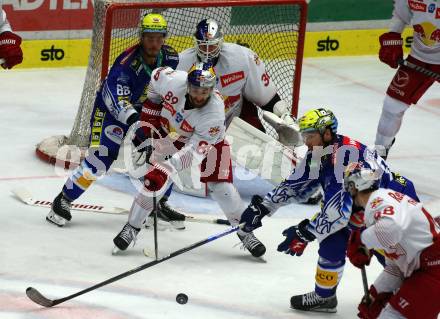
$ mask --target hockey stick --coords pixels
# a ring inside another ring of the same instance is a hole
[[[364,292],[364,299],[367,305],[369,305],[371,302],[371,300],[369,292],[368,282],[367,277],[365,266],[364,266],[361,268],[362,280]]]
[[[155,260],[158,260],[158,238],[157,231],[158,227],[157,222],[157,203],[156,192],[154,192],[153,195],[153,206],[154,230],[154,238],[155,256]]]
[[[52,307],[79,296],[114,282],[134,274],[148,268],[156,265],[167,260],[189,251],[227,235],[237,231],[243,224],[226,229],[222,232],[215,234],[195,243],[173,252],[168,255],[153,261],[144,264],[138,267],[125,272],[104,281],[95,285],[70,295],[59,299],[49,299],[41,294],[38,290],[32,287],[28,287],[26,290],[26,295],[34,302],[45,307]]]
[[[72,203],[71,209],[86,212],[93,212],[111,214],[128,214],[129,210],[119,207],[98,205],[92,204],[88,204]],[[52,202],[47,200],[34,199],[30,191],[25,188],[17,188],[10,191],[20,200],[20,201],[28,205],[47,208],[51,208]],[[220,219],[201,216],[183,214],[185,215],[185,221],[201,223],[208,223],[224,225],[230,225],[229,221],[225,219]]]
[[[403,59],[398,62],[400,66],[405,66],[409,68],[413,69],[429,77],[433,78],[438,81],[440,81],[440,74],[437,73],[427,69],[421,66],[415,64],[406,60],[403,60]]]

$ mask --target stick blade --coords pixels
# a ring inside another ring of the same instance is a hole
[[[30,300],[31,299],[34,302],[42,306],[46,307],[50,307],[54,306],[54,301],[49,299],[48,299],[42,295],[39,291],[32,287],[28,287],[26,290],[26,294]]]

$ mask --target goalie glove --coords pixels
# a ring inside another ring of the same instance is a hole
[[[275,114],[267,111],[263,111],[263,119],[274,128],[278,135],[279,142],[288,147],[292,149],[296,146],[303,145],[301,135],[299,131],[299,127],[296,121],[289,112],[282,114],[280,118]]]

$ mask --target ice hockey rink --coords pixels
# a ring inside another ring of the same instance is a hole
[[[45,309],[31,302],[25,295],[25,289],[31,285],[51,299],[59,299],[152,260],[141,253],[143,248],[153,249],[153,235],[150,229],[141,233],[134,248],[119,256],[111,256],[112,240],[126,221],[126,216],[79,212],[74,212],[72,222],[64,228],[58,228],[45,222],[46,209],[24,205],[11,195],[11,189],[24,186],[32,192],[35,198],[51,200],[58,194],[65,180],[65,174],[37,158],[34,154],[36,144],[49,135],[69,134],[79,102],[86,68],[0,71],[1,94],[0,101],[1,144],[0,173],[0,319],[83,318],[216,318],[262,318],[267,319],[290,318],[355,318],[363,291],[360,271],[348,263],[338,290],[338,311],[335,315],[292,311],[289,307],[290,296],[313,291],[317,254],[317,242],[311,243],[302,257],[292,257],[277,252],[276,247],[282,239],[282,230],[315,213],[319,206],[288,205],[272,218],[263,219],[264,226],[255,232],[267,247],[266,262],[258,261],[239,248],[237,235],[232,234],[121,280],[50,309]],[[306,58],[303,67],[299,114],[308,109],[323,106],[333,110],[340,121],[339,132],[369,144],[373,144],[385,90],[395,71],[383,64],[376,57]],[[440,197],[438,183],[440,179],[440,152],[437,144],[440,119],[440,87],[437,82],[417,104],[409,109],[388,160],[391,168],[413,180],[419,194],[429,211],[434,215],[440,215]],[[79,201],[130,208],[133,192],[126,179],[113,175],[100,180]],[[159,231],[159,254],[163,256],[223,230],[226,226],[186,222],[186,231]],[[169,203],[195,213],[221,216],[217,205],[209,200],[173,194]],[[251,194],[258,192],[263,194],[271,188],[267,183],[255,181],[238,181],[237,185],[245,200],[249,201]],[[367,270],[370,284],[382,269],[376,261]],[[185,293],[190,297],[186,306],[175,303],[177,293]]]

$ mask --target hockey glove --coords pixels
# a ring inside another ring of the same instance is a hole
[[[370,264],[371,256],[370,252],[362,242],[361,239],[361,232],[359,229],[352,231],[349,241],[347,251],[347,255],[350,261],[354,266],[358,268],[362,268],[365,266]]]
[[[6,69],[10,69],[14,66],[21,63],[23,60],[23,54],[22,50],[20,46],[22,40],[21,37],[16,34],[9,31],[7,31],[0,34],[0,58],[2,58],[6,61],[1,66]]]
[[[145,188],[151,192],[158,191],[164,186],[167,181],[168,177],[169,176],[170,176],[172,172],[172,168],[163,163],[159,164],[155,163],[152,170],[148,172],[145,176],[144,183]]]
[[[241,229],[246,232],[250,232],[257,228],[262,227],[261,219],[265,216],[270,213],[269,209],[262,204],[263,198],[258,195],[253,195],[251,202],[244,212],[241,214],[240,224],[245,223],[245,224]]]
[[[400,33],[393,32],[383,33],[379,38],[380,44],[381,45],[379,53],[379,59],[393,68],[397,68],[399,60],[403,60],[403,50],[402,46],[403,44],[403,40]]]
[[[379,315],[384,307],[385,307],[389,300],[393,295],[392,293],[388,292],[378,293],[375,287],[372,285],[369,290],[370,300],[366,300],[365,295],[358,307],[359,312],[357,317],[364,319],[376,319]]]
[[[309,224],[309,220],[305,219],[298,224],[289,228],[284,230],[282,234],[287,237],[283,242],[279,244],[277,250],[293,256],[301,256],[303,253],[309,241],[313,241],[316,237],[306,228]]]

